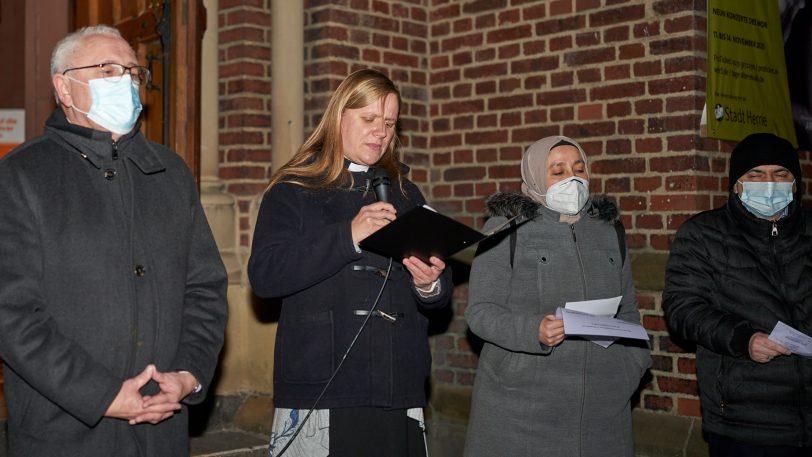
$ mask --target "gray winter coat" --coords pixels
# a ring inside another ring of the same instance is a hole
[[[188,456],[187,408],[157,425],[128,425],[127,421],[102,417],[125,381],[153,362],[160,371],[189,370],[204,387],[209,387],[223,339],[227,315],[226,274],[201,207],[193,178],[183,160],[171,151],[147,140],[136,130],[113,143],[110,134],[68,124],[59,108],[46,123],[45,134],[21,146],[0,161],[0,356],[6,365],[5,384],[8,413],[9,456],[70,456],[83,457]],[[187,403],[203,401],[205,391],[186,398]],[[158,392],[152,382],[141,391],[145,394]]]
[[[555,348],[539,343],[539,326],[542,318],[567,302],[623,296],[616,318],[634,322],[640,321],[629,261],[624,262],[614,225],[617,209],[603,198],[590,200],[579,221],[571,225],[559,221],[559,214],[535,203],[523,196],[499,194],[488,201],[491,214],[515,215],[514,203],[538,213],[535,218],[518,226],[514,264],[510,266],[510,243],[507,237],[491,246],[482,246],[473,263],[470,276],[469,303],[465,313],[471,330],[485,341],[479,361],[465,446],[465,456],[633,457],[633,439],[631,427],[630,399],[651,362],[647,345],[619,339],[607,349],[577,337],[568,337]],[[485,223],[484,232],[506,221],[506,217],[496,216]]]

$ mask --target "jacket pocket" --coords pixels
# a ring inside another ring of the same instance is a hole
[[[328,380],[334,369],[334,328],[332,311],[324,311],[311,315],[291,316],[285,323],[287,328],[279,333],[280,337],[279,346],[276,351],[280,356],[280,376],[283,381],[293,383],[321,383]]]

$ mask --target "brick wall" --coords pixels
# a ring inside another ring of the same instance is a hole
[[[240,211],[241,242],[244,247],[249,245],[249,212],[251,204],[267,185],[271,158],[271,84],[270,80],[271,36],[271,0],[219,0],[219,6],[219,122],[220,126],[219,141],[220,166],[218,175],[227,185],[226,190],[236,196]]]
[[[422,186],[428,200],[441,211],[477,227],[483,223],[484,198],[497,190],[518,190],[520,153],[532,142],[549,134],[563,134],[580,140],[590,157],[592,191],[607,193],[617,198],[627,230],[644,324],[652,337],[654,364],[650,381],[640,394],[640,405],[646,409],[688,416],[699,415],[693,356],[671,342],[661,312],[662,271],[670,242],[677,227],[690,215],[725,202],[728,143],[699,137],[699,118],[704,99],[706,4],[700,0],[306,0],[305,5],[305,131],[312,130],[332,91],[349,71],[368,66],[383,70],[400,86],[404,100],[399,127],[404,162],[412,166],[412,179]],[[270,165],[270,0],[220,0],[221,177],[240,200],[244,246],[249,246],[248,206],[266,186]],[[464,276],[454,294],[453,315],[431,339],[434,354],[433,385],[470,387],[478,361],[462,317],[468,297]],[[803,153],[805,175],[812,176],[811,153]]]

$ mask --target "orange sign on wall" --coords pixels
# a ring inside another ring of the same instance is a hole
[[[0,109],[0,158],[4,155],[18,145],[24,142],[25,138],[25,111],[21,109]]]

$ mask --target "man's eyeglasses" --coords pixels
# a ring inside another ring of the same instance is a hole
[[[105,80],[111,82],[118,82],[125,73],[129,73],[134,83],[140,86],[148,84],[150,79],[150,71],[146,67],[140,66],[134,66],[128,67],[115,63],[104,63],[92,65],[72,68],[67,69],[62,72],[63,75],[70,71],[94,68],[99,68],[99,76]]]

